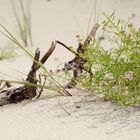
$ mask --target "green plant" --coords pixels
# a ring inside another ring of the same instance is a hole
[[[140,48],[140,29],[136,29],[132,23],[131,24],[130,19],[126,22],[120,19],[118,20],[117,21],[114,13],[110,16],[109,16],[105,14],[104,15],[106,19],[103,23],[103,29],[106,34],[108,34],[109,40],[110,41],[115,45],[115,48],[107,51],[106,52],[102,46],[101,48],[101,44],[96,38],[93,43],[91,43],[86,51],[83,56],[87,61],[86,65],[85,63],[85,68],[92,71],[92,75],[87,72],[86,72],[78,78],[76,79],[78,83],[79,83],[86,88],[94,93],[99,93],[104,94],[104,95],[107,100],[111,100],[116,102],[121,105],[134,105],[140,103]]]
[[[140,29],[138,29],[130,22],[130,18],[127,22],[120,19],[116,19],[115,15],[114,13],[109,16],[104,13],[105,19],[103,23],[103,32],[108,35],[108,40],[116,47],[106,51],[101,45],[101,41],[96,36],[94,39],[87,47],[82,54],[78,53],[78,57],[79,56],[85,60],[85,66],[84,64],[85,72],[79,76],[74,80],[78,83],[93,93],[98,93],[103,94],[105,99],[113,101],[121,105],[135,105],[140,103],[140,45]],[[65,92],[65,90],[59,83],[41,63],[37,63],[41,68],[41,73],[46,76],[49,84],[41,85],[42,84],[32,85],[40,88],[45,87],[43,88],[54,90],[60,93]],[[33,58],[33,54],[18,41],[3,25],[0,25],[3,29],[2,33],[19,47],[31,58]],[[27,83],[18,81],[12,81],[23,84],[31,84]],[[81,39],[78,40],[82,43]],[[69,75],[65,75],[69,77]]]

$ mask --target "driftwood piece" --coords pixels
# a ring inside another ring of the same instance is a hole
[[[9,103],[16,103],[21,101],[25,99],[31,99],[36,96],[36,87],[34,86],[28,85],[24,85],[24,86],[12,89],[4,90],[0,92],[0,94],[1,94],[5,95],[5,97],[1,97],[0,100],[0,105],[8,104]],[[27,79],[26,77],[26,81],[32,84],[37,84],[36,74],[38,66],[39,59],[40,55],[40,53],[39,49],[36,49],[33,63],[31,69],[28,74]]]
[[[48,50],[42,58],[43,59],[39,60],[40,54],[40,53],[39,49],[36,49],[33,63],[30,71],[29,72],[27,77],[26,80],[29,84],[24,84],[26,85],[17,88],[11,89],[3,89],[5,88],[0,89],[0,105],[4,105],[10,103],[16,103],[21,101],[25,99],[30,99],[34,98],[37,94],[37,87],[34,85],[36,85],[38,81],[36,77],[36,73],[40,67],[41,64],[44,64],[49,57],[51,55],[55,48],[57,43],[61,44],[63,46],[70,51],[75,54],[75,55],[74,59],[70,61],[66,64],[64,69],[67,70],[74,68],[73,74],[73,78],[70,82],[70,83],[65,87],[70,88],[76,85],[75,79],[81,75],[84,70],[85,70],[84,65],[86,62],[87,61],[79,56],[80,53],[84,54],[85,51],[92,40],[99,26],[99,24],[95,24],[90,33],[87,37],[83,44],[79,43],[79,45],[76,52],[71,49],[61,42],[59,41],[52,42],[50,49]],[[71,96],[71,94],[65,90],[64,89],[65,94],[63,95]],[[37,98],[40,96],[43,89],[42,88]]]
[[[39,62],[40,62],[40,63],[44,64],[49,57],[51,55],[55,48],[57,43],[55,42],[57,41],[53,42],[52,43],[50,49],[45,54],[40,61],[39,60],[40,56],[40,50],[38,49],[36,49],[33,63],[31,69],[28,74],[27,79],[26,77],[26,82],[30,83],[23,86],[17,88],[11,89],[4,89],[0,90],[0,105],[4,105],[10,103],[16,103],[21,101],[25,99],[30,99],[34,98],[37,94],[37,87],[35,85],[37,84],[38,80],[36,78],[36,73],[40,67]]]
[[[92,74],[90,70],[86,70],[84,67],[84,65],[86,62],[86,60],[80,57],[79,54],[84,54],[91,41],[92,41],[95,35],[98,28],[99,28],[99,24],[97,23],[96,23],[87,37],[83,44],[79,43],[79,45],[77,49],[77,52],[74,52],[68,47],[63,43],[59,41],[56,42],[63,46],[68,50],[75,54],[75,55],[74,59],[65,64],[64,68],[63,70],[67,71],[73,69],[73,77],[71,81],[66,86],[66,88],[70,88],[74,87],[77,83],[76,82],[76,78],[77,78],[84,72],[82,71],[86,71],[90,73],[91,74]]]

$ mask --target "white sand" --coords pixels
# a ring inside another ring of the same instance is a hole
[[[34,100],[30,102],[26,101],[18,104],[8,105],[0,108],[0,139],[5,140],[125,140],[140,140],[140,110],[135,108],[129,108],[119,107],[109,102],[105,102],[96,97],[89,97],[79,91],[69,91],[75,96],[71,97],[58,97],[61,103],[71,115],[68,115],[61,107],[58,102],[57,98],[49,94],[44,93],[39,100]],[[89,18],[93,3],[92,0],[53,0],[49,2],[42,0],[32,0],[32,14],[33,34],[34,46],[33,51],[36,47],[40,47],[43,54],[50,45],[52,40],[57,38],[69,45],[76,46],[77,44],[75,37],[76,34],[80,34],[86,36]],[[134,13],[137,16],[133,19],[138,26],[140,19],[140,12],[139,8],[140,2],[139,0],[102,0],[102,2],[98,1],[101,6],[97,6],[101,13],[106,10],[110,14],[115,10],[118,16],[126,19]],[[11,76],[3,75],[3,78],[16,79],[26,77],[17,71],[26,73],[30,70],[31,61],[18,50],[16,51],[21,53],[18,57],[9,61],[5,60],[0,62],[0,72],[8,73]],[[49,69],[55,69],[57,65],[65,62],[71,59],[73,55],[62,47],[58,46],[53,55],[49,59],[46,65]],[[7,0],[0,0],[0,22],[6,25],[10,30],[14,32],[16,26],[12,17],[12,10],[9,8]],[[3,47],[2,44],[6,44],[6,40],[2,37],[0,37],[0,47]],[[94,16],[92,18],[90,29],[94,23]],[[101,15],[98,21],[102,21]],[[54,58],[58,58],[57,62]],[[80,106],[80,108],[76,108],[76,106]]]

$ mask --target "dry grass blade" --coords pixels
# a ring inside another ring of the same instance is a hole
[[[47,78],[47,76],[44,76],[44,81],[41,89],[37,97],[35,98],[38,99],[40,97],[43,91]]]
[[[56,98],[59,104],[64,111],[65,112],[69,115],[70,115],[72,114],[68,112],[60,102],[57,96]]]

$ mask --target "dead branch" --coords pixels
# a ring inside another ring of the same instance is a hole
[[[84,48],[88,46],[93,39],[96,33],[96,32],[100,25],[97,23],[96,23],[87,37],[85,41],[83,46]]]
[[[73,50],[69,47],[60,41],[57,40],[57,43],[61,45],[74,54],[78,56],[80,55],[75,51]]]
[[[0,92],[2,96],[0,99],[0,105],[4,105],[10,103],[16,103],[21,101],[25,99],[31,99],[36,96],[36,87],[34,86],[28,85],[24,85],[24,86],[8,90],[3,90]],[[36,73],[38,68],[38,64],[40,55],[40,53],[39,49],[36,49],[33,63],[30,71],[29,72],[27,77],[26,80],[28,82],[31,84],[37,84]]]
[[[68,88],[72,87],[76,85],[75,79],[80,76],[83,72],[84,69],[85,71],[84,65],[86,62],[86,60],[85,60],[79,56],[80,53],[84,54],[85,51],[95,35],[97,28],[98,30],[99,24],[95,24],[90,33],[87,37],[83,44],[79,43],[79,45],[76,52],[69,47],[68,47],[63,43],[59,41],[52,42],[51,46],[49,49],[42,58],[43,59],[39,60],[40,56],[40,50],[38,49],[36,49],[33,63],[29,72],[26,79],[26,82],[30,84],[25,84],[24,86],[12,89],[1,89],[0,92],[0,105],[4,105],[10,103],[16,103],[21,101],[25,99],[31,99],[35,97],[37,93],[37,89],[36,85],[38,81],[36,77],[36,74],[41,65],[45,63],[49,57],[53,52],[55,48],[57,43],[61,44],[63,46],[68,50],[75,54],[75,58],[67,63],[70,65],[73,67],[74,67],[73,75],[73,79],[71,81],[67,86]],[[64,88],[63,92],[64,90],[65,95],[70,96],[72,95],[67,91]],[[38,97],[40,96],[43,89],[44,88],[42,88]],[[9,84],[6,85],[9,86]],[[63,88],[62,86],[61,88]]]
[[[73,79],[69,82],[71,83],[67,84],[66,88],[70,88],[74,87],[77,83],[76,82],[76,78],[80,76],[83,72],[84,71],[89,72],[92,76],[91,70],[86,70],[84,67],[84,65],[87,61],[79,56],[77,55],[75,55],[74,59],[70,61],[66,64],[65,65],[64,71],[65,70],[75,69],[73,71]],[[97,23],[96,23],[87,37],[83,44],[79,43],[79,45],[77,49],[77,54],[82,53],[80,54],[84,54],[91,41],[92,41],[95,35],[98,28],[99,28],[99,24]]]
[[[4,105],[10,103],[16,103],[21,101],[25,99],[31,99],[35,97],[37,93],[36,94],[37,90],[37,87],[35,85],[37,84],[38,80],[36,78],[36,73],[40,67],[40,63],[44,64],[49,57],[51,55],[55,48],[57,43],[55,42],[57,41],[53,42],[52,42],[51,46],[47,52],[45,54],[39,62],[40,54],[40,50],[38,49],[36,49],[33,63],[26,79],[26,81],[30,84],[25,84],[24,86],[12,89],[10,89],[4,90],[4,89],[0,91],[0,105]]]
[[[53,52],[57,44],[56,40],[55,42],[53,41],[50,48],[49,49],[45,54],[40,61],[43,65],[49,57]]]
[[[52,42],[51,46],[47,52],[42,58],[40,61],[43,65],[46,60],[47,60],[54,50],[57,44],[57,41],[53,42]],[[61,93],[62,95],[67,96],[72,96],[69,92],[64,89],[61,85],[59,85],[63,91],[63,93]],[[39,65],[39,67],[40,67],[40,66]],[[42,92],[42,91],[41,90],[41,92]],[[41,93],[40,92],[40,94],[41,94]],[[40,96],[39,95],[39,97],[40,97]]]

